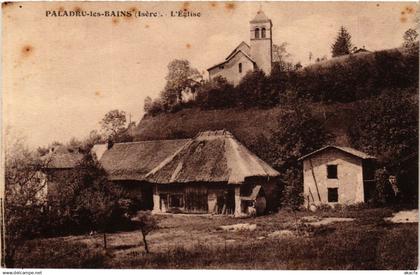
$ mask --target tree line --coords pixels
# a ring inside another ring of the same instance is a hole
[[[286,102],[289,95],[293,94],[302,99],[308,99],[313,102],[323,102],[327,103],[342,102],[351,102],[379,95],[384,89],[395,88],[406,88],[416,86],[418,81],[419,52],[417,31],[410,29],[404,33],[402,48],[362,54],[353,53],[358,49],[351,44],[351,36],[345,28],[341,27],[335,41],[331,47],[333,57],[345,56],[338,59],[333,59],[323,62],[319,62],[304,68],[299,63],[295,64],[287,61],[289,56],[286,50],[287,42],[280,45],[273,45],[273,57],[274,61],[271,73],[267,75],[262,71],[258,69],[248,72],[242,79],[238,85],[234,86],[222,77],[217,77],[208,81],[204,81],[197,70],[192,67],[188,60],[174,60],[168,64],[168,73],[166,77],[166,85],[157,99],[153,100],[149,97],[145,98],[144,107],[145,114],[153,116],[160,113],[175,112],[185,108],[198,107],[204,109],[218,109],[236,107],[269,107],[279,105]]]

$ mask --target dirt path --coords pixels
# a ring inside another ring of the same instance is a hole
[[[394,213],[392,217],[385,218],[385,220],[389,221],[393,223],[418,223],[419,218],[419,214],[418,209],[413,209],[415,210],[401,211]]]

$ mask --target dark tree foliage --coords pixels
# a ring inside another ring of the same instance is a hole
[[[411,47],[415,45],[418,40],[418,32],[414,29],[410,28],[404,33],[403,38],[403,47]]]
[[[250,72],[244,76],[238,85],[234,87],[223,78],[219,77],[200,85],[196,91],[196,100],[188,103],[188,105],[181,103],[168,109],[160,99],[154,100],[149,109],[147,115],[156,115],[162,112],[174,112],[186,108],[197,106],[204,109],[219,109],[240,106],[245,108],[260,107],[269,107],[277,105],[291,99],[290,94],[292,93],[298,98],[315,102],[330,103],[340,102],[346,103],[364,99],[379,95],[383,90],[391,88],[404,88],[401,92],[408,91],[410,87],[418,86],[419,62],[419,48],[417,42],[406,48],[382,51],[368,54],[349,54],[347,58],[334,61],[334,59],[324,64],[323,62],[303,69],[283,62],[274,62],[271,75],[267,76],[260,69]]]
[[[392,201],[394,196],[393,191],[391,185],[389,181],[389,177],[392,175],[387,170],[386,168],[380,168],[375,171],[375,190],[373,199],[375,204],[380,205],[384,205],[391,202]]]
[[[218,109],[227,108],[235,106],[236,102],[235,90],[232,84],[228,83],[226,79],[222,77],[217,77],[205,83],[198,89],[196,101],[199,106],[204,109]]]
[[[274,149],[276,157],[272,163],[276,169],[280,172],[282,182],[284,186],[282,198],[282,203],[290,207],[295,208],[302,205],[303,200],[302,194],[303,190],[302,179],[302,164],[298,159],[302,156],[315,150],[320,148],[326,144],[330,138],[330,135],[325,128],[323,123],[312,115],[311,111],[307,108],[305,102],[299,102],[293,106],[290,112],[280,118],[281,122],[288,122],[286,123],[279,123],[280,127],[273,136]]]
[[[238,100],[239,105],[246,107],[258,106],[258,105],[266,103],[270,100],[269,91],[267,83],[268,83],[267,78],[265,74],[262,70],[256,70],[247,73],[241,80],[239,84],[236,88],[238,96],[237,100]]]
[[[70,173],[66,175],[65,183],[59,182],[60,186],[59,191],[54,196],[49,198],[48,225],[49,235],[57,235],[95,231],[106,232],[110,230],[115,229],[115,225],[127,224],[127,219],[125,216],[125,194],[116,186],[107,180],[107,175],[96,160],[90,154],[86,154],[81,162]]]
[[[272,69],[270,76],[268,76],[267,80],[268,90],[265,95],[265,97],[262,102],[265,106],[273,106],[279,104],[282,96],[286,91],[288,80],[289,75],[291,71],[280,63],[274,63]]]
[[[337,35],[336,39],[334,43],[331,47],[332,51],[332,57],[335,57],[350,54],[353,47],[352,43],[351,42],[351,36],[347,30],[344,26],[342,26],[339,31]]]
[[[416,94],[403,94],[398,90],[393,89],[371,101],[363,102],[355,113],[354,122],[349,130],[349,135],[352,146],[366,152],[370,153],[378,158],[379,167],[386,167],[389,172],[396,176],[403,195],[412,198],[417,196],[418,163],[417,159],[418,151],[418,103]]]
[[[74,215],[78,218],[79,222],[83,222],[85,225],[79,224],[79,227],[86,226],[91,229],[102,232],[104,235],[104,248],[106,248],[106,232],[112,228],[112,224],[120,221],[124,214],[123,210],[120,206],[119,202],[122,197],[122,191],[118,189],[115,185],[108,181],[106,173],[100,166],[99,163],[92,158],[91,154],[87,154],[79,165],[75,169],[75,185],[78,189],[75,194]]]
[[[417,86],[418,80],[418,47],[409,48],[403,55],[399,50],[393,50],[376,52],[368,58],[364,56],[350,55],[347,59],[342,62],[337,62],[325,67],[321,66],[314,68],[310,67],[299,71],[290,73],[287,82],[287,88],[295,93],[301,98],[311,99],[311,101],[332,102],[350,102],[371,97],[380,94],[382,90],[389,88],[404,88]]]
[[[269,138],[262,135],[257,135],[255,139],[247,142],[249,149],[254,152],[262,159],[273,166],[281,175],[280,179],[281,183],[279,187],[283,188],[280,200],[282,205],[295,209],[302,205],[303,201],[302,192],[303,194],[302,164],[298,159],[304,155],[322,147],[327,144],[331,137],[321,120],[313,116],[311,110],[307,107],[309,102],[295,99],[294,103],[289,103],[289,108],[286,113],[280,116],[278,123],[279,127]]]

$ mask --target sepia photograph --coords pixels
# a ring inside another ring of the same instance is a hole
[[[419,79],[419,2],[360,2],[252,1],[206,2],[62,1],[2,2],[2,48],[0,208],[1,264],[4,274],[19,274],[8,270],[36,269],[41,274],[44,269],[135,269],[172,270],[177,269],[220,270],[397,270],[416,275],[418,267]]]

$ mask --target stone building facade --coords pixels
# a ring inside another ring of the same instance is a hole
[[[208,71],[210,80],[220,76],[226,79],[234,85],[238,85],[243,76],[250,71],[259,68],[267,75],[271,74],[272,62],[272,21],[260,9],[254,19],[250,21],[250,45],[244,42],[242,42],[226,57],[224,61],[213,66],[207,69]]]
[[[375,187],[373,179],[374,175],[373,163],[374,157],[368,155],[364,153],[348,147],[328,146],[300,158],[303,162],[304,201],[306,207],[311,207],[311,205],[332,204],[352,204],[365,202],[370,198]]]

